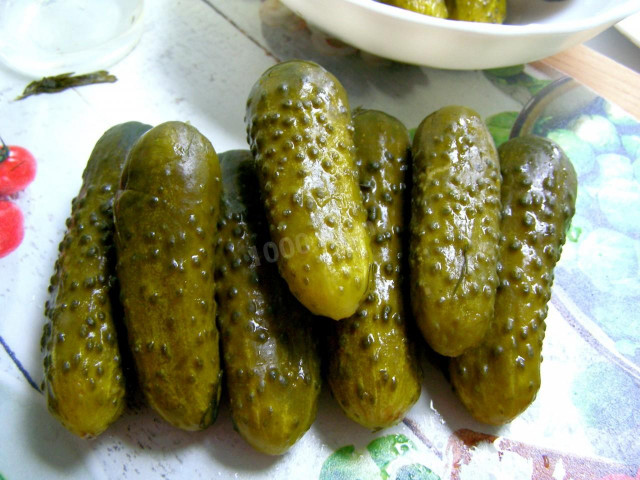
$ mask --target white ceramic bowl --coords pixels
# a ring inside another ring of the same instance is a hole
[[[125,56],[135,47],[143,32],[144,0],[0,0],[0,62],[21,73],[34,78],[72,72],[80,74],[108,68]]]
[[[505,24],[500,25],[458,21],[435,18],[369,0],[280,0],[312,25],[337,38],[364,51],[401,62],[447,69],[461,70],[494,68],[530,62],[552,55],[589,39],[640,9],[640,0],[508,0],[508,14]]]

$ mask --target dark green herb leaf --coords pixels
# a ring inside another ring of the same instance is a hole
[[[500,78],[507,78],[519,75],[524,72],[524,65],[519,64],[521,65],[517,65],[506,67],[490,69],[484,71],[489,75]]]
[[[72,73],[66,73],[55,76],[45,77],[40,80],[34,81],[27,85],[21,96],[17,97],[17,101],[23,99],[29,96],[44,93],[56,93],[70,88],[87,85],[102,83],[114,83],[118,79],[113,75],[110,74],[106,71],[103,70],[76,76]]]
[[[521,65],[497,69],[483,70],[484,75],[498,88],[522,103],[525,104],[542,89],[552,82],[552,80],[535,78],[524,71],[524,67]]]

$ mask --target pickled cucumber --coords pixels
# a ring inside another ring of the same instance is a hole
[[[488,333],[481,345],[452,360],[450,370],[452,382],[461,401],[476,419],[485,423],[497,425],[509,422],[523,411],[535,398],[540,386],[541,349],[545,332],[545,323],[554,275],[554,268],[559,258],[574,211],[577,191],[577,178],[573,166],[558,146],[549,140],[538,137],[527,136],[512,139],[501,146],[499,150],[503,180],[502,195],[503,212],[501,226],[499,275],[500,285],[496,295],[495,314]]]
[[[450,18],[456,20],[490,23],[503,23],[505,19],[507,11],[507,4],[506,0],[446,0]]]
[[[500,174],[498,156],[491,136],[479,115],[469,108],[449,105],[426,117],[417,128],[412,147],[413,159],[413,183],[410,228],[410,251],[411,301],[415,319],[429,345],[438,353],[448,356],[458,356],[469,347],[479,344],[485,334],[492,316],[498,279],[497,273],[500,203]]]
[[[361,110],[354,113],[355,143],[360,182],[368,218],[367,224],[372,245],[373,265],[368,294],[356,313],[350,318],[328,325],[327,340],[328,380],[332,393],[348,417],[365,427],[374,430],[388,427],[400,421],[420,396],[420,374],[405,312],[405,299],[402,293],[404,276],[403,242],[404,232],[404,199],[407,193],[405,178],[409,165],[410,138],[406,127],[396,118],[375,110]]]
[[[226,383],[234,425],[242,437],[258,451],[275,455],[284,453],[307,431],[315,419],[321,382],[319,351],[313,330],[313,316],[293,297],[284,281],[280,276],[276,264],[268,261],[269,232],[261,203],[255,166],[251,153],[246,150],[227,151],[220,155],[223,177],[223,193],[222,216],[219,222],[219,242],[216,249],[216,288],[219,305],[218,315]]]
[[[445,0],[380,0],[384,3],[416,12],[427,15],[442,18],[448,18],[448,9]]]
[[[96,437],[121,415],[125,405],[125,386],[118,336],[121,309],[117,296],[117,283],[115,279],[115,251],[113,245],[114,228],[112,210],[113,200],[128,152],[136,140],[151,127],[137,122],[129,122],[111,127],[96,143],[84,171],[82,187],[72,203],[72,212],[66,224],[67,230],[59,248],[59,254],[49,289],[50,296],[44,309],[48,320],[44,327],[42,342],[44,357],[44,390],[49,411],[70,431],[82,437]]]
[[[355,166],[351,116],[347,96],[340,82],[322,67],[312,62],[294,60],[273,66],[265,72],[252,88],[247,103],[246,120],[248,140],[258,168],[258,174],[272,239],[278,248],[278,266],[291,291],[311,312],[338,320],[353,315],[366,291],[371,261],[371,254]]]
[[[167,421],[177,427],[188,430],[202,429],[213,422],[217,414],[222,372],[220,364],[217,328],[215,322],[216,306],[214,298],[214,251],[220,199],[221,175],[217,155],[210,142],[193,127],[181,122],[167,122],[153,128],[136,143],[129,156],[114,207],[118,261],[117,271],[121,284],[121,298],[125,313],[125,321],[141,387],[149,404]]]

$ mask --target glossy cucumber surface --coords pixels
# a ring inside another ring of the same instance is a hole
[[[355,142],[360,184],[368,217],[367,225],[373,253],[373,264],[366,297],[352,317],[329,325],[327,329],[328,348],[326,357],[328,364],[328,381],[333,395],[347,416],[366,428],[376,430],[388,427],[400,421],[419,398],[421,389],[421,374],[417,363],[415,345],[411,337],[410,318],[405,308],[408,300],[404,294],[405,202],[408,193],[406,183],[410,159],[410,138],[406,127],[397,119],[383,112],[372,110],[361,110],[354,113]]]
[[[194,127],[182,122],[167,122],[153,128],[138,141],[129,155],[114,208],[118,262],[117,268],[129,342],[135,361],[139,382],[149,405],[172,425],[187,430],[203,429],[213,422],[217,414],[222,372],[220,364],[214,281],[214,252],[220,200],[221,174],[217,154],[209,141]]]
[[[451,362],[451,378],[457,394],[472,415],[481,422],[497,425],[509,422],[527,408],[535,398],[541,383],[540,368],[548,307],[554,275],[554,268],[560,256],[575,208],[577,177],[572,164],[558,146],[549,140],[539,137],[528,136],[511,139],[499,148],[503,180],[499,275],[500,283],[496,296],[495,313],[487,335],[481,345],[468,351]]]
[[[316,416],[321,383],[320,362],[313,315],[296,300],[279,274],[276,263],[270,260],[270,236],[260,197],[255,166],[251,153],[246,150],[234,150],[220,154],[223,177],[223,191],[222,212],[219,224],[219,239],[216,251],[216,289],[219,306],[218,319],[226,383],[234,425],[241,436],[257,450],[271,455],[283,454],[309,429]]]
[[[70,431],[82,437],[96,437],[121,415],[125,405],[125,386],[118,337],[122,320],[115,276],[114,226],[112,209],[114,197],[128,153],[136,140],[151,127],[137,122],[129,122],[114,126],[105,132],[95,145],[83,173],[83,182],[77,197],[73,199],[71,215],[66,222],[67,229],[59,248],[59,254],[49,289],[50,295],[44,310],[48,320],[44,327],[42,342],[44,357],[44,390],[49,411]]]
[[[441,355],[456,356],[480,342],[486,333],[492,315],[498,278],[497,273],[501,182],[498,155],[489,131],[478,114],[467,107],[447,106],[427,116],[418,127],[413,142],[413,178],[410,231],[411,300],[415,319],[429,345]]]
[[[365,294],[371,262],[371,254],[355,164],[350,108],[345,90],[333,75],[313,62],[294,60],[273,66],[262,75],[250,91],[245,118],[249,144],[255,160],[271,236],[279,250],[278,261],[280,272],[292,292],[312,313],[339,320],[353,314]]]

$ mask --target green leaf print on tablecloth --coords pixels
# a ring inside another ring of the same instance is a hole
[[[352,445],[345,446],[335,451],[324,463],[318,480],[440,480],[440,478],[424,465],[413,461],[415,459],[411,454],[416,452],[415,446],[406,436],[393,434],[373,439],[364,450],[358,450]]]
[[[349,445],[336,450],[324,463],[318,480],[372,480],[383,479],[379,469],[368,454],[356,451],[354,445]]]
[[[569,118],[555,119],[553,129],[538,133],[555,141],[561,146],[576,168],[579,179],[576,211],[557,271],[558,285],[567,290],[579,306],[613,341],[618,352],[640,366],[640,331],[634,316],[628,314],[640,300],[640,175],[635,174],[640,171],[640,123],[615,106],[598,97],[582,111]],[[619,311],[628,312],[619,316],[610,313]]]
[[[487,118],[485,122],[493,138],[496,147],[498,147],[509,139],[512,128],[520,112],[512,111],[505,111],[493,115]]]
[[[571,130],[560,128],[549,131],[546,136],[558,144],[571,160],[575,168],[579,178],[584,175],[589,173],[593,168],[595,164],[595,152],[591,145],[578,137],[576,133]]]
[[[518,65],[509,67],[483,70],[484,75],[498,87],[506,91],[516,89],[524,89],[532,96],[537,94],[544,88],[551,83],[551,80],[537,78],[527,74],[524,65]]]
[[[395,480],[440,480],[440,478],[429,469],[421,464],[409,464],[411,465],[406,465],[400,468],[395,476]]]
[[[640,298],[640,180],[634,173],[640,169],[640,160],[637,156],[635,140],[640,134],[640,123],[602,99],[597,99],[589,108],[589,114],[579,114],[574,118],[564,119],[559,128],[541,133],[559,144],[569,156],[579,175],[579,185],[576,211],[557,272],[558,284],[569,292],[584,312],[588,314],[613,341],[617,351],[640,366],[640,331],[634,316],[628,313]]]
[[[568,126],[581,139],[592,146],[597,153],[612,153],[617,151],[621,145],[620,137],[615,125],[609,119],[602,115],[589,115],[585,114],[579,116],[571,121]]]
[[[578,331],[602,353],[627,371],[637,372],[640,365],[640,321],[634,313],[640,305],[640,122],[622,109],[575,82],[567,83],[567,78],[559,78],[548,88],[551,80],[536,78],[535,69],[518,66],[483,72],[498,89],[524,105],[516,122],[511,122],[512,112],[500,112],[485,119],[497,145],[511,134],[510,125],[526,126],[525,131],[553,140],[563,149],[573,164],[578,175],[578,193],[575,213],[560,260],[556,269],[554,287],[565,291],[572,304],[571,308]]]

